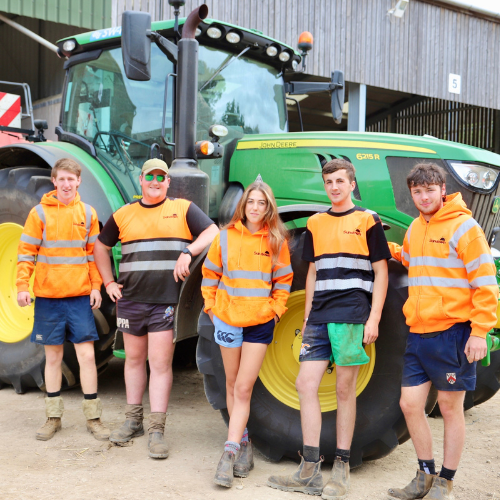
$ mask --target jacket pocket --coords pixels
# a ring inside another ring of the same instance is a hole
[[[232,299],[229,307],[227,313],[232,320],[231,324],[244,326],[263,324],[269,322],[276,314],[272,306],[273,300],[272,298],[264,298],[262,299]]]
[[[70,266],[60,265],[56,266],[52,265],[47,270],[46,275],[41,285],[41,291],[44,296],[49,296],[54,298],[58,298],[78,296],[89,295],[91,291],[91,286],[88,265],[83,266]]]
[[[420,295],[418,296],[410,296],[403,307],[403,312],[406,318],[406,321],[409,326],[415,326],[421,324],[423,324],[428,327],[437,326],[443,321],[448,319],[443,307],[443,300],[441,296],[434,295],[432,296]]]

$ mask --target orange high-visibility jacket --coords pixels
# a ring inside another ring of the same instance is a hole
[[[55,190],[44,195],[40,203],[31,210],[26,221],[18,248],[17,279],[16,283],[18,292],[29,291],[29,280],[36,267],[35,279],[33,289],[35,296],[49,298],[60,298],[89,295],[92,289],[100,290],[102,280],[94,261],[93,250],[99,231],[98,217],[94,209],[89,205],[80,201],[80,197],[78,193],[73,201],[67,205],[57,201]]]
[[[285,241],[281,247],[278,264],[273,267],[267,237],[269,231],[266,227],[252,234],[239,220],[234,227],[222,230],[212,243],[203,266],[202,292],[205,302],[205,312],[211,311],[221,320],[233,326],[244,327],[266,323],[276,316],[281,317],[287,309],[286,304],[290,292],[293,276],[288,246]]]
[[[491,252],[482,229],[472,217],[459,192],[447,196],[443,207],[427,222],[421,215],[412,222],[405,235],[403,246],[393,243],[389,243],[392,256],[408,268],[409,297],[403,308],[404,315],[412,333],[427,333],[446,330],[456,323],[471,321],[472,335],[485,338],[486,334],[497,323],[496,312],[498,301],[498,285],[495,277],[496,271]]]

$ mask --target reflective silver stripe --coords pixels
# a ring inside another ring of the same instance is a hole
[[[221,267],[217,267],[214,263],[212,263],[208,257],[206,257],[204,263],[205,267],[210,270],[215,272],[222,273],[223,269]]]
[[[89,262],[94,262],[94,256],[92,255],[87,255],[87,258]]]
[[[230,295],[234,297],[269,297],[271,290],[262,288],[258,289],[244,288],[233,288],[226,285],[220,280],[218,287],[218,289],[227,291],[226,292]]]
[[[173,241],[148,241],[126,244],[122,244],[122,255],[126,255],[132,253],[150,251],[181,251],[190,244],[186,242],[171,240]]]
[[[469,273],[478,269],[481,265],[486,263],[489,264],[493,264],[494,266],[494,263],[492,255],[488,253],[489,254],[482,254],[477,258],[471,261],[465,265],[466,268],[468,273]]]
[[[285,276],[293,272],[292,266],[291,265],[287,265],[287,266],[280,268],[273,272],[273,279]]]
[[[21,236],[20,240],[26,243],[38,246],[42,243],[42,240],[40,239],[29,236],[23,233]]]
[[[495,277],[490,275],[491,276],[486,276],[478,277],[471,281],[470,283],[470,287],[475,289],[481,286],[497,286],[497,282]]]
[[[228,269],[228,254],[227,233],[227,229],[225,230],[220,231],[220,237],[221,257],[223,266],[222,266],[225,271],[226,269],[226,273]]]
[[[96,239],[97,241],[98,235],[98,234],[95,235],[88,238],[88,243],[95,243]]]
[[[201,286],[204,287],[209,287],[216,286],[219,284],[219,280],[217,279],[212,279],[204,278],[202,281]]]
[[[150,271],[173,270],[175,267],[176,261],[138,261],[136,262],[124,263],[120,263],[119,268],[120,273],[124,272],[143,271]]]
[[[35,256],[31,255],[20,255],[19,253],[18,258],[18,262],[34,262],[35,260]]]
[[[371,293],[373,289],[373,282],[368,282],[361,279],[355,278],[350,279],[340,279],[316,280],[315,291],[339,290],[354,289],[362,289],[366,291]]]
[[[350,269],[355,269],[368,271],[372,271],[372,266],[369,260],[353,258],[349,257],[335,257],[331,258],[326,258],[316,261],[316,269],[319,270],[330,269],[334,269],[338,267]]]
[[[479,226],[476,221],[472,217],[462,223],[455,232],[452,236],[449,241],[450,248],[456,249],[459,239],[468,231],[475,226]]]
[[[289,292],[291,291],[291,286],[287,284],[279,283],[275,283],[272,288],[273,292],[275,290],[285,290]]]
[[[86,240],[44,240],[41,245],[41,247],[48,248],[86,248]]]
[[[43,230],[42,239],[45,240],[46,238],[46,219],[45,214],[43,208],[41,204],[39,204],[34,207],[43,225]]]
[[[411,258],[410,260],[410,255],[402,250],[402,254],[403,258],[407,261],[405,262],[410,262]]]
[[[451,258],[444,258],[430,257],[427,256],[423,257],[412,257],[410,260],[410,266],[425,266],[447,268],[466,268],[462,260],[457,258],[449,257]]]
[[[369,209],[365,209],[365,212],[369,213],[373,215],[378,215],[376,212]]]
[[[86,226],[85,224],[86,230],[87,237],[90,231],[92,214],[91,206],[85,203],[84,204],[85,208],[86,222]]]
[[[260,280],[268,282],[272,281],[271,280],[271,273],[266,273],[259,271],[243,271],[245,270],[228,271],[224,272],[224,275],[231,279],[243,279]]]
[[[456,288],[470,288],[469,283],[467,279],[457,279],[437,277],[425,276],[420,276],[418,277],[409,278],[408,281],[409,286],[429,286],[433,287]]]
[[[39,254],[37,258],[37,262],[50,264],[61,265],[67,264],[69,265],[80,264],[84,264],[88,262],[88,256],[71,257],[53,256],[49,257],[44,255]]]

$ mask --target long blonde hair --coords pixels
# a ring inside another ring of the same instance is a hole
[[[273,267],[278,263],[280,250],[283,243],[289,239],[289,234],[284,224],[281,220],[278,213],[278,209],[274,195],[269,185],[259,180],[254,182],[247,187],[238,203],[234,214],[231,220],[223,229],[234,227],[239,220],[244,224],[246,220],[245,209],[250,193],[254,190],[260,191],[265,196],[267,203],[267,209],[263,221],[263,225],[267,225],[268,229],[268,240],[269,246],[272,256],[272,263]]]

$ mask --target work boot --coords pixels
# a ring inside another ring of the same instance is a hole
[[[46,415],[47,419],[44,425],[37,430],[36,439],[46,441],[52,438],[56,432],[60,430],[62,426],[61,423],[61,419],[64,409],[63,401],[61,396],[53,397],[52,398],[46,397],[45,400]]]
[[[252,446],[251,441],[242,441],[240,444],[240,449],[237,455],[234,465],[233,472],[234,476],[244,478],[248,477],[249,473],[254,467],[253,450]]]
[[[124,443],[130,441],[132,438],[144,435],[143,420],[143,405],[132,405],[128,404],[126,414],[125,412],[126,419],[120,428],[113,430],[109,438],[110,441],[116,443]]]
[[[86,426],[88,431],[93,435],[95,439],[102,441],[107,441],[110,437],[110,430],[101,422],[100,418],[102,414],[102,406],[100,398],[88,400],[84,399],[82,402],[82,407],[84,415],[87,420]]]
[[[296,472],[291,475],[283,476],[270,476],[267,482],[267,485],[273,488],[285,491],[296,492],[300,492],[312,495],[321,495],[323,488],[323,479],[321,473],[321,466],[322,458],[317,462],[306,462],[302,456],[301,458],[301,462]]]
[[[349,490],[350,484],[350,472],[349,463],[343,462],[340,458],[336,458],[333,464],[331,475],[328,482],[322,492],[322,499],[327,500],[338,500],[345,499]]]
[[[434,476],[434,480],[431,487],[429,491],[423,498],[423,500],[454,500],[454,496],[452,492],[453,486],[453,481],[450,481],[442,477]]]
[[[233,469],[235,461],[235,454],[230,451],[224,451],[220,460],[218,464],[214,479],[215,484],[229,488],[233,485],[233,476],[234,472]]]
[[[418,470],[415,478],[404,488],[389,489],[387,499],[390,500],[411,500],[422,499],[430,490],[435,476],[424,472],[420,470]]]
[[[149,455],[151,458],[162,459],[167,459],[169,452],[168,447],[164,439],[164,432],[166,417],[166,413],[151,413],[149,419],[149,429],[148,427],[149,437],[148,443]]]

